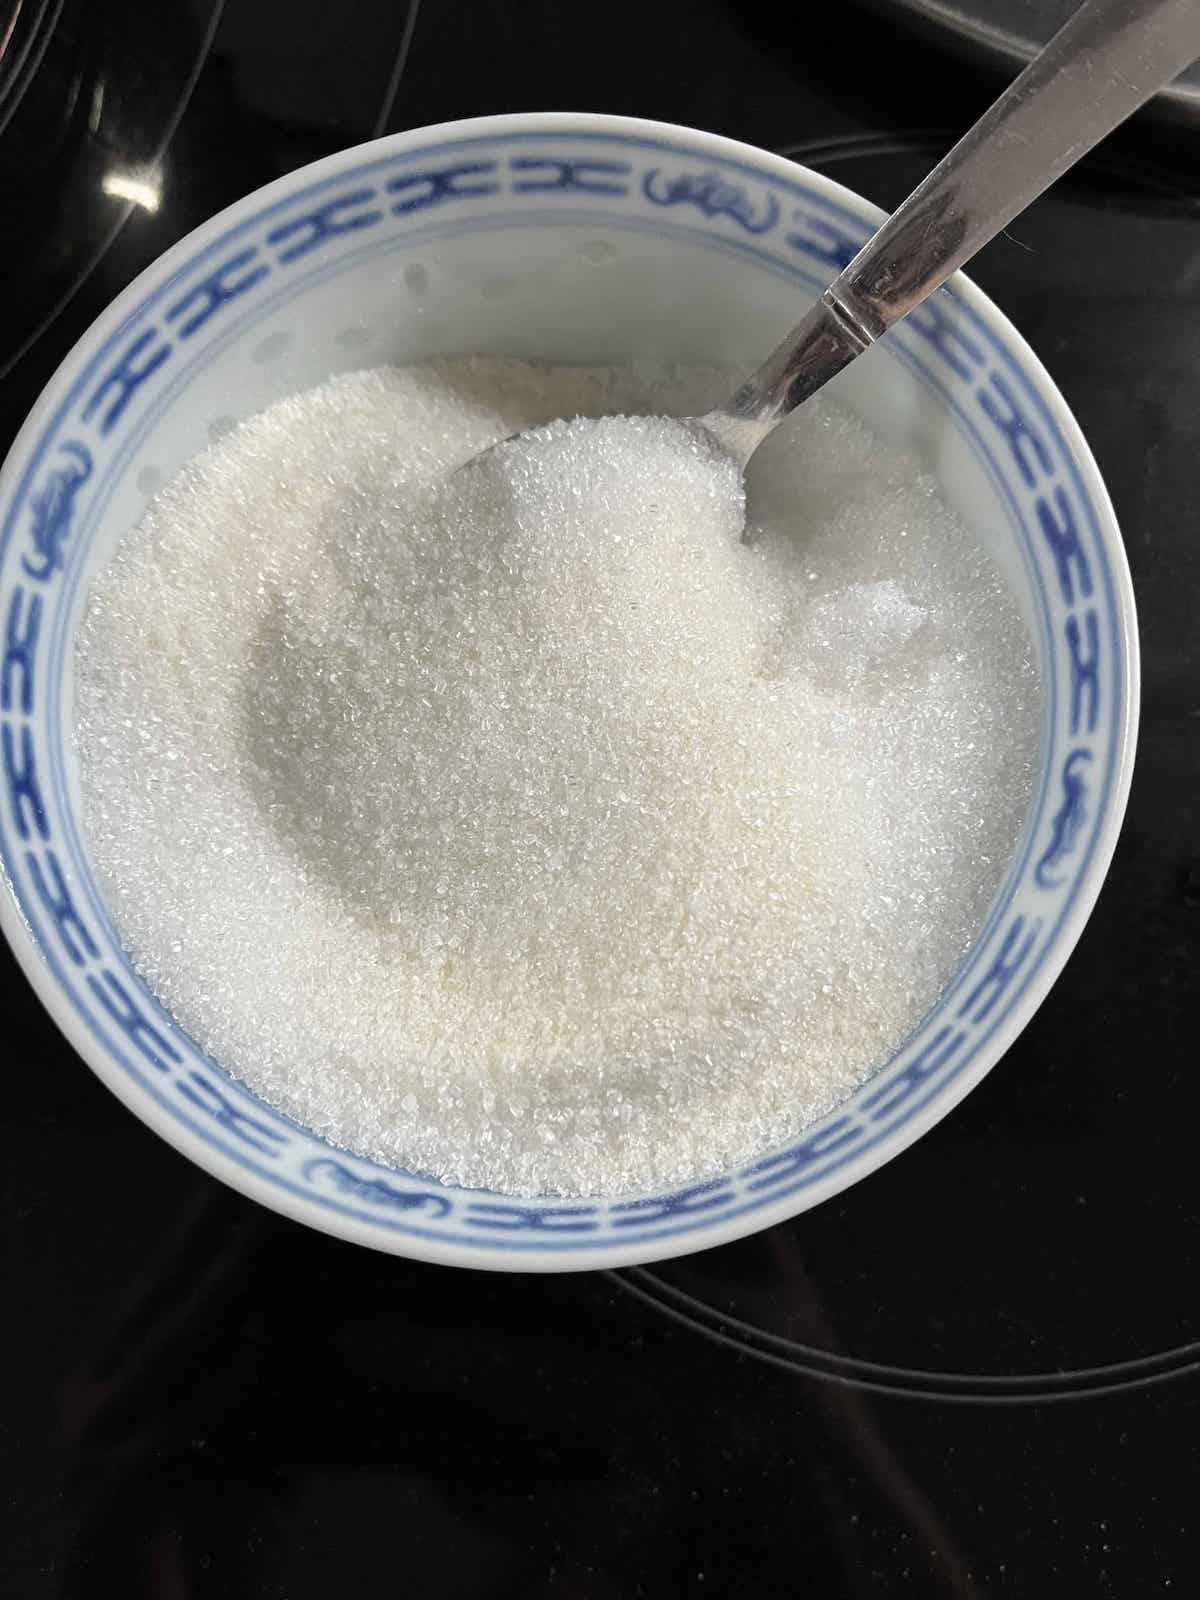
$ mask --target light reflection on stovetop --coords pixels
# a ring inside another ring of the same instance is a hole
[[[8,67],[0,113],[0,183],[7,198],[0,227],[0,258],[5,264],[3,290],[7,313],[0,353],[0,378],[32,347],[108,252],[136,207],[155,212],[160,203],[165,151],[185,108],[221,17],[223,0],[208,0],[197,10],[136,4],[101,9],[75,0],[43,0],[18,11],[0,68]]]

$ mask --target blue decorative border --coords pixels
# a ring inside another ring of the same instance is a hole
[[[811,291],[844,265],[872,228],[863,216],[804,183],[664,138],[563,130],[473,136],[371,159],[266,205],[196,250],[133,308],[81,367],[53,415],[5,467],[0,530],[0,857],[27,932],[94,1043],[176,1122],[257,1178],[326,1210],[414,1240],[509,1251],[604,1251],[684,1236],[798,1194],[895,1136],[976,1059],[1033,982],[1076,902],[1118,785],[1125,706],[1116,583],[1080,469],[1019,357],[965,301],[943,290],[893,336],[893,353],[934,390],[1004,500],[1042,605],[1046,769],[1023,845],[972,953],[925,1022],[872,1080],[801,1139],[731,1175],[665,1195],[602,1203],[510,1199],[442,1187],[335,1150],[259,1101],[195,1047],[146,990],[124,956],[95,883],[69,802],[64,763],[66,650],[87,544],[136,449],[181,387],[266,311],[366,256],[485,228],[583,223],[652,231],[763,264]]]

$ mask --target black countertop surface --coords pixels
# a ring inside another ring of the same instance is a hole
[[[3,1332],[0,1371],[0,1595],[306,1600],[354,1593],[605,1600],[637,1596],[1117,1596],[1199,1593],[1200,1193],[1196,1155],[1200,926],[1200,545],[1195,532],[1200,433],[1200,132],[1142,119],[1111,140],[977,259],[972,274],[1026,334],[1065,393],[1097,456],[1123,527],[1141,615],[1144,682],[1140,748],[1127,823],[1101,900],[1068,967],[1020,1041],[969,1099],[905,1155],[822,1208],[740,1244],[649,1269],[548,1279],[451,1271],[376,1255],[307,1231],[231,1193],[157,1140],[104,1090],[50,1024],[6,952],[0,957]],[[886,206],[895,204],[999,89],[999,79],[880,14],[837,3],[823,22],[747,0],[618,0],[589,11],[532,0],[345,0],[173,0],[0,0],[0,236],[0,435],[6,443],[56,363],[102,306],[156,253],[223,205],[294,166],[387,129],[510,109],[599,109],[690,123],[790,153]],[[155,211],[104,188],[113,168],[155,176]]]

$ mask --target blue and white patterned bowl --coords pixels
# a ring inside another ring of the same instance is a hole
[[[178,1149],[244,1193],[316,1227],[384,1250],[473,1267],[550,1270],[629,1264],[715,1245],[803,1211],[874,1170],[946,1114],[1001,1056],[1046,993],[1081,931],[1110,859],[1129,787],[1136,718],[1137,638],[1129,575],[1109,500],[1079,428],[1033,353],[985,297],[960,277],[838,381],[843,398],[887,436],[914,444],[1005,567],[1037,643],[1045,695],[1040,781],[1014,861],[977,942],[930,1016],[878,1074],[801,1138],[739,1170],[679,1192],[572,1203],[457,1190],[340,1152],[260,1103],[178,1029],[131,969],[97,890],[79,823],[78,778],[70,746],[73,635],[87,583],[159,483],[233,419],[339,370],[442,352],[488,351],[586,362],[693,360],[744,367],[756,361],[877,224],[879,212],[835,183],[756,149],[683,128],[602,116],[553,114],[486,119],[409,132],[334,156],[261,190],[196,231],[144,273],[79,342],[37,404],[0,477],[0,857],[7,880],[0,920],[35,989],[80,1054],[127,1105]]]

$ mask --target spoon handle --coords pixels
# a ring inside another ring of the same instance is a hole
[[[1087,0],[1041,52],[870,239],[801,322],[736,393],[729,409],[733,416],[768,425],[800,404],[924,299],[1096,143],[1200,55],[1200,0]]]

